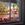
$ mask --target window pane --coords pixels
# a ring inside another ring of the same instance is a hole
[[[10,20],[10,2],[0,2],[0,19],[1,17],[3,22],[4,19]]]
[[[17,4],[15,3],[11,3],[11,21],[19,21],[19,8]],[[13,5],[12,6],[12,4],[13,4]],[[13,7],[13,8],[12,9],[12,7]]]

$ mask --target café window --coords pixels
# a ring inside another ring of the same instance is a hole
[[[1,19],[0,20],[4,21],[1,23],[5,22],[9,23],[10,22],[21,22],[22,20],[21,21],[22,14],[22,10],[21,3],[22,5],[21,0],[0,0],[0,17]]]

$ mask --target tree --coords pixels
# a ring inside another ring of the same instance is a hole
[[[0,14],[7,14],[8,12],[8,8],[3,4],[5,3],[0,3]]]

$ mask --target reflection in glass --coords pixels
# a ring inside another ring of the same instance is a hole
[[[2,18],[2,22],[5,18],[6,19],[10,20],[10,3],[6,2],[7,3],[3,2],[0,2],[0,18]]]
[[[12,21],[20,21],[20,19],[19,19],[19,10],[20,10],[18,3],[19,4],[18,1],[16,2],[16,0],[15,0],[15,2],[14,1],[11,1],[11,2],[0,2],[0,17],[2,19],[3,22],[9,22],[9,21],[12,22]],[[15,2],[16,2],[16,3]]]
[[[11,16],[12,20],[11,18],[12,21],[18,20],[16,19],[17,17],[19,22],[19,8],[16,3],[11,3]]]

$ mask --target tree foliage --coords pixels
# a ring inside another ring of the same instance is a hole
[[[8,8],[2,3],[0,3],[0,14],[7,14],[8,10]]]

